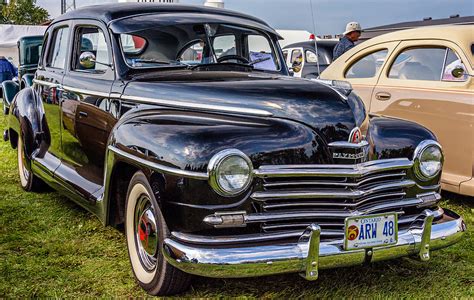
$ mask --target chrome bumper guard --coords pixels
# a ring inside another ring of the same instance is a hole
[[[392,259],[407,256],[416,256],[423,261],[430,260],[430,251],[446,247],[459,241],[466,229],[465,223],[461,217],[453,212],[445,209],[445,214],[449,219],[442,219],[437,223],[433,223],[433,214],[429,211],[425,211],[425,219],[422,227],[414,227],[405,231],[399,232],[398,243],[395,245],[348,251],[343,250],[341,241],[320,242],[321,228],[316,224],[310,225],[302,235],[297,243],[271,244],[259,245],[215,247],[203,245],[189,245],[170,238],[165,239],[163,252],[166,260],[175,267],[187,273],[208,277],[227,278],[252,277],[286,273],[299,273],[308,280],[317,280],[319,269],[325,269],[358,265],[365,263]]]

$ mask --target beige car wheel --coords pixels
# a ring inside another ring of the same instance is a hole
[[[158,204],[157,200],[145,175],[139,171],[132,178],[129,185],[126,204],[125,229],[127,246],[133,273],[139,285],[152,295],[171,295],[185,291],[189,287],[191,276],[175,268],[166,262],[162,254],[163,242],[164,238],[169,236],[169,232]]]

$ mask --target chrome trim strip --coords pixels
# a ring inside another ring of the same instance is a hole
[[[411,180],[404,180],[385,184],[381,184],[366,190],[340,190],[336,189],[332,190],[316,190],[298,191],[300,190],[290,191],[286,190],[282,191],[278,190],[274,191],[260,191],[254,192],[251,196],[251,198],[257,201],[262,201],[284,199],[300,199],[323,198],[327,199],[342,198],[357,199],[378,192],[391,189],[402,188],[408,188],[417,184]]]
[[[231,236],[206,236],[177,232],[172,232],[171,234],[172,238],[185,243],[192,244],[219,245],[239,244],[243,243],[260,242],[272,241],[300,237],[303,233],[304,230],[293,230],[289,231],[270,233],[262,233],[241,235]],[[330,230],[321,230],[321,237],[328,236],[337,236],[341,237],[345,234],[342,230],[338,231],[328,229]],[[309,223],[306,227],[310,225]]]
[[[403,169],[408,169],[413,166],[413,162],[406,158],[401,158],[397,159],[392,159],[376,160],[353,165],[274,165],[262,166],[258,169],[254,171],[256,177],[264,178],[269,177],[310,177],[314,176],[333,177],[353,177],[357,178],[379,172]]]
[[[427,229],[412,228],[399,232],[397,245],[374,247],[370,252],[365,250],[354,250],[348,251],[342,250],[340,241],[319,242],[318,261],[313,264],[315,257],[311,253],[316,247],[307,236],[298,242],[290,243],[286,242],[260,245],[245,244],[226,247],[215,247],[215,245],[191,245],[183,243],[172,238],[165,238],[162,252],[166,260],[175,267],[187,273],[209,277],[226,278],[251,277],[285,273],[315,271],[315,269],[308,267],[308,264],[315,265],[320,269],[324,269],[347,266],[361,265],[365,262],[372,262],[408,256],[420,253],[422,238],[429,237],[430,250],[443,248],[458,242],[463,235],[466,229],[463,218],[451,212],[447,212],[453,219],[448,221],[444,220],[433,224],[428,236]],[[313,232],[317,230],[317,224],[311,228]]]
[[[366,141],[364,140],[356,144],[354,143],[344,141],[340,141],[334,142],[328,144],[329,147],[344,148],[357,149],[365,147],[369,145],[370,144]],[[353,131],[356,129],[358,129],[359,128],[354,128]],[[351,133],[352,135],[352,132]]]
[[[145,104],[152,104],[164,106],[173,108],[186,109],[192,109],[217,112],[230,113],[251,115],[263,117],[270,117],[273,115],[271,112],[259,109],[238,107],[232,106],[218,105],[214,105],[197,103],[189,102],[178,100],[170,100],[149,98],[143,97],[122,95],[122,99],[127,100],[133,101]]]
[[[66,91],[76,93],[83,94],[91,96],[95,96],[103,98],[109,98],[110,96],[110,94],[96,91],[92,91],[84,89],[76,88],[68,86],[63,86],[63,89]]]
[[[201,180],[208,180],[209,177],[207,173],[203,173],[184,170],[179,169],[162,165],[157,163],[152,162],[121,150],[109,144],[108,149],[117,155],[134,161],[141,165],[142,165],[163,173],[183,177]]]
[[[33,79],[33,83],[40,85],[45,86],[49,88],[56,88],[60,86],[60,84],[36,79]]]

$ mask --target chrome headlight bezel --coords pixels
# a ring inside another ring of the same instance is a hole
[[[413,158],[413,164],[414,162],[413,169],[415,174],[418,179],[422,181],[428,181],[433,179],[437,177],[441,173],[444,162],[444,154],[442,150],[442,146],[437,142],[433,140],[424,140],[416,147]],[[424,152],[433,147],[437,148],[441,154],[440,162],[440,166],[438,170],[434,174],[430,175],[423,172],[422,165],[421,167],[422,162],[421,160]]]
[[[241,194],[249,188],[252,183],[253,179],[253,165],[249,157],[241,151],[237,149],[228,149],[217,153],[213,156],[209,162],[208,167],[209,183],[215,192],[222,196],[227,197],[232,197],[237,196]],[[243,186],[238,189],[231,191],[224,188],[219,182],[220,168],[225,161],[232,157],[237,157],[243,160],[248,166],[249,172],[247,180]]]

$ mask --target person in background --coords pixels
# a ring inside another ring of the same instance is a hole
[[[15,66],[6,58],[4,56],[0,56],[0,83],[7,80],[11,80],[14,78],[18,76],[17,70]]]
[[[344,35],[336,45],[333,51],[333,60],[335,60],[340,56],[350,49],[355,46],[354,42],[358,41],[361,35],[361,27],[359,23],[357,22],[351,22],[346,25],[346,30],[344,33]]]

